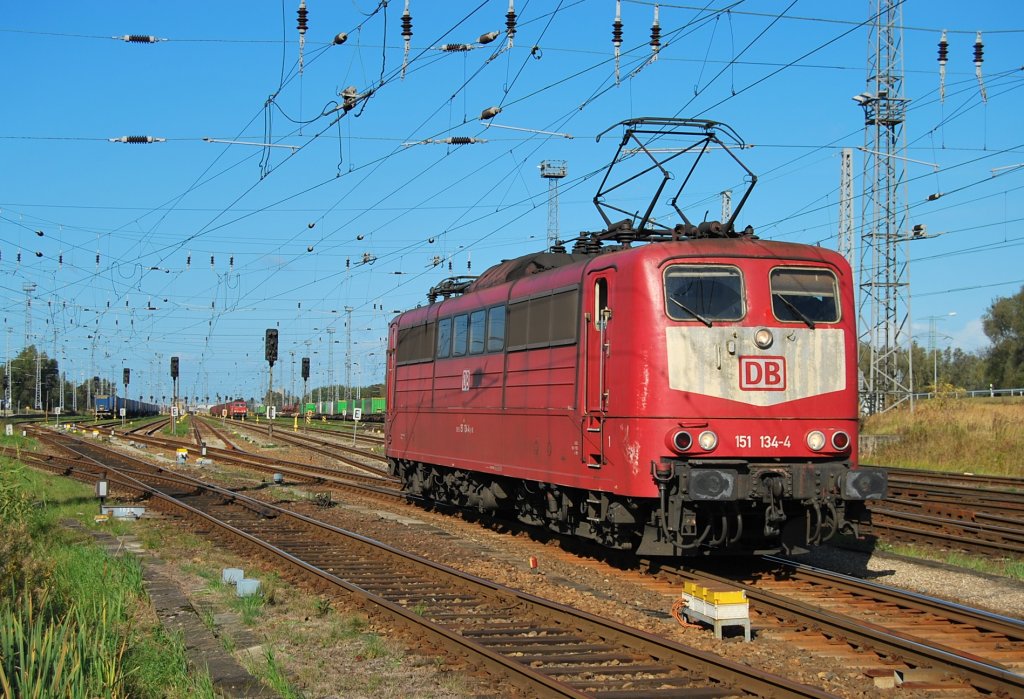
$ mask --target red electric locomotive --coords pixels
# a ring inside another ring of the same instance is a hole
[[[247,403],[243,400],[239,399],[216,405],[210,408],[210,414],[214,417],[222,417],[232,419],[242,419],[246,417],[248,413]]]
[[[603,196],[619,187],[604,181],[595,200],[608,228],[581,235],[570,253],[560,248],[503,262],[476,279],[454,279],[432,290],[429,305],[399,315],[389,327],[387,453],[391,470],[409,492],[430,500],[519,517],[523,521],[646,555],[795,550],[856,529],[868,516],[864,500],[885,496],[885,472],[857,467],[858,394],[852,270],[842,256],[820,247],[758,240],[750,230],[734,232],[735,213],[727,222],[693,225],[671,199],[684,222],[668,229],[650,216],[670,176],[664,165],[685,148],[658,155],[641,136],[698,136],[697,161],[710,144],[728,150],[717,134],[728,126],[697,120],[643,119],[624,122],[625,135],[613,165],[641,153],[664,180],[644,217],[612,225]]]

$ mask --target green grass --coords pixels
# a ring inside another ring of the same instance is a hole
[[[273,649],[266,649],[264,658],[266,664],[260,673],[269,686],[275,690],[278,694],[286,699],[301,699],[304,695],[297,689],[291,685],[284,671],[279,665],[274,654]]]
[[[9,460],[0,460],[0,565],[0,630],[0,697],[82,696],[87,697],[168,697],[213,696],[209,679],[187,670],[181,640],[169,638],[148,616],[139,563],[134,557],[110,557],[88,537],[58,525],[61,519],[71,517],[91,523],[96,504],[91,486],[21,468]]]
[[[893,544],[878,542],[876,546],[878,550],[908,557],[934,561],[956,567],[987,574],[1005,577],[1019,581],[1024,582],[1024,561],[999,559],[976,556],[955,552],[936,552],[931,549],[905,544]]]
[[[941,398],[918,402],[914,411],[899,409],[867,418],[861,428],[863,434],[897,435],[899,439],[878,449],[870,455],[861,455],[864,462],[887,466],[1010,476],[1024,476],[1024,468],[1019,455],[1024,452],[1024,403],[1016,399],[961,399]]]

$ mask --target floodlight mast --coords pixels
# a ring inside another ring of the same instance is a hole
[[[630,240],[658,240],[668,234],[678,238],[680,226],[672,228],[653,220],[652,215],[672,175],[666,166],[675,159],[688,153],[696,156],[680,186],[668,202],[684,222],[684,232],[706,225],[695,226],[678,205],[679,198],[705,154],[713,148],[723,150],[741,167],[750,182],[728,220],[713,229],[715,235],[734,236],[736,219],[757,181],[757,177],[735,154],[720,135],[725,136],[735,149],[747,146],[732,128],[723,123],[702,119],[643,117],[623,121],[597,135],[596,141],[617,126],[626,127],[618,149],[609,165],[594,197],[594,204],[609,230],[616,229],[620,238],[628,228]],[[638,214],[611,204],[606,200],[606,196],[654,171],[660,172],[662,179],[643,214],[637,223]],[[612,171],[619,163],[640,152],[650,158],[650,164],[633,174],[609,185]],[[651,143],[662,137],[682,137],[694,139],[689,145],[667,152],[650,148]],[[627,221],[614,223],[608,214],[613,211],[627,216]],[[626,150],[631,143],[633,148]]]

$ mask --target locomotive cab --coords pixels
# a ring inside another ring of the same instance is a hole
[[[603,468],[634,460],[648,464],[647,474],[658,490],[657,503],[644,527],[639,552],[652,555],[721,550],[792,551],[823,542],[839,532],[855,535],[867,516],[864,500],[885,495],[885,473],[856,467],[857,403],[852,288],[849,265],[837,254],[817,248],[749,239],[666,243],[631,252],[640,259],[629,265],[618,265],[616,284],[627,292],[603,285],[592,293],[610,299],[602,333],[604,403],[600,418]]]

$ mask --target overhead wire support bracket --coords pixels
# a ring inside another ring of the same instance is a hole
[[[293,153],[300,149],[302,146],[282,144],[251,142],[205,137],[202,140],[209,143],[215,143],[237,145],[257,146],[267,148],[285,148],[290,149]]]
[[[575,138],[572,134],[535,129],[524,127],[520,127],[497,124],[487,121],[482,121],[485,128],[495,128],[511,130],[543,135],[547,135],[561,137],[567,139],[571,139]]]

